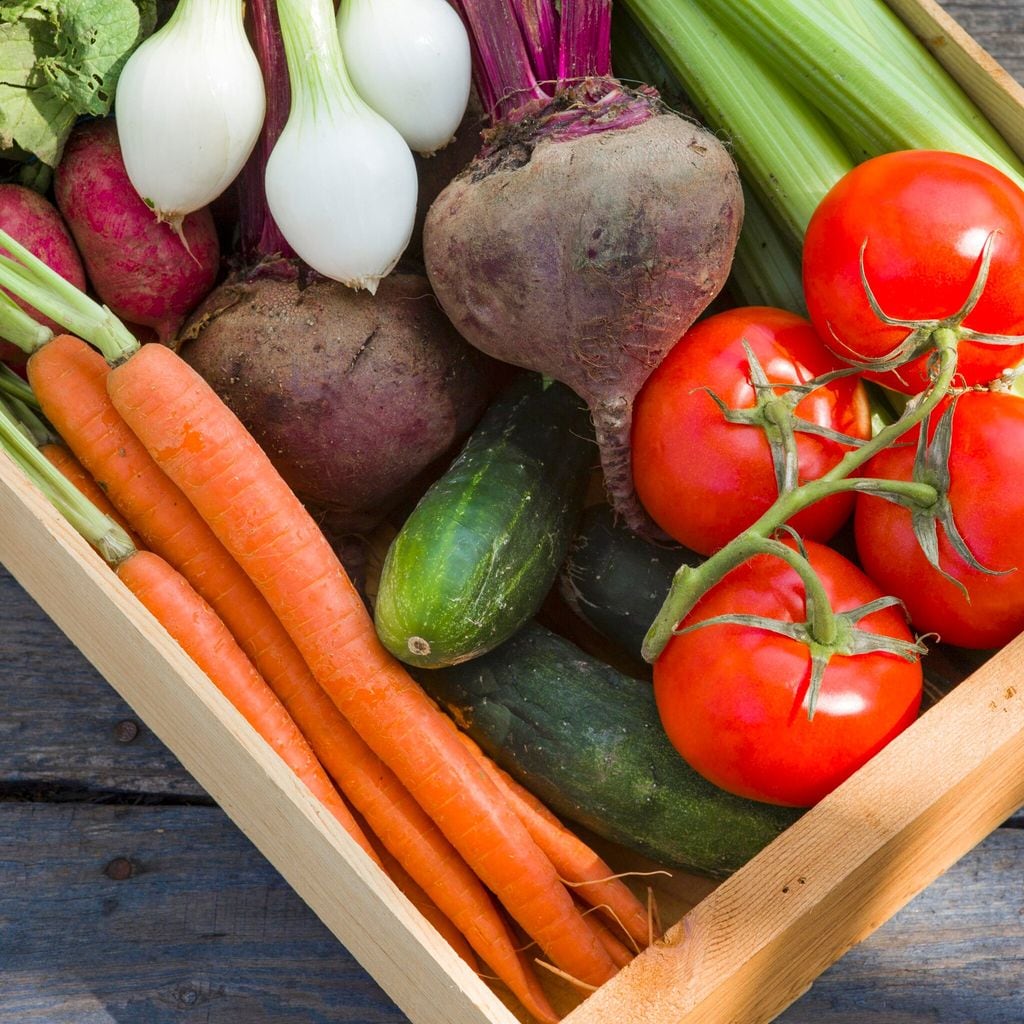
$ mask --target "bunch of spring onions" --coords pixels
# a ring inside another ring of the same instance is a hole
[[[396,264],[411,237],[417,199],[417,175],[410,148],[427,155],[450,142],[465,112],[470,88],[470,49],[463,23],[445,0],[345,0],[336,17],[331,0],[279,0],[276,6],[289,75],[290,114],[266,163],[265,187],[269,208],[288,248],[319,273],[353,287],[372,290]],[[122,73],[116,100],[119,137],[131,184],[158,216],[179,230],[183,217],[213,201],[233,182],[252,153],[269,107],[264,78],[243,26],[243,0],[181,0],[166,24],[132,54]],[[258,28],[268,23],[268,0],[253,0],[253,22]]]
[[[716,0],[623,0],[616,27],[617,72],[626,77],[652,76],[645,64],[659,60],[676,77],[705,122],[728,136],[752,200],[736,258],[732,287],[742,301],[775,305],[801,311],[799,252],[811,213],[833,184],[857,163],[884,152],[909,148],[953,150],[984,160],[1024,183],[1024,166],[966,94],[882,0]]]
[[[185,216],[209,204],[231,184],[252,151],[264,119],[265,97],[261,72],[243,26],[243,0],[181,0],[165,25],[135,50],[121,72],[114,104],[124,164],[134,188],[154,211],[178,230]]]

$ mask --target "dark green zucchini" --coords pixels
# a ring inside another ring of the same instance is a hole
[[[640,660],[642,640],[666,598],[676,570],[683,564],[697,565],[703,558],[688,549],[672,544],[661,545],[644,540],[616,521],[610,506],[602,504],[586,508],[559,577],[559,591],[564,601],[583,621],[634,659]]]
[[[475,658],[504,641],[536,613],[553,584],[580,515],[588,479],[598,457],[586,405],[567,387],[526,373],[515,380],[490,407],[451,467],[423,496],[390,546],[382,570],[374,618],[380,639],[393,654],[411,665],[434,668]]]
[[[660,724],[650,685],[620,673],[533,622],[487,656],[462,665],[416,674],[419,681],[494,760],[561,816],[665,864],[721,878],[739,868],[800,815],[799,811],[748,801],[723,792],[692,770],[671,746]]]

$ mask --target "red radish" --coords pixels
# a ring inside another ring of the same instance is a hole
[[[614,507],[634,530],[654,532],[633,491],[629,440],[633,398],[652,370],[723,286],[729,271],[744,208],[737,171],[725,147],[708,131],[667,111],[652,89],[628,90],[610,75],[610,0],[562,0],[558,41],[553,29],[530,38],[534,66],[519,27],[527,0],[459,0],[474,39],[477,88],[494,124],[479,157],[442,192],[429,211],[424,230],[424,257],[431,284],[446,313],[467,341],[498,359],[541,372],[570,386],[588,402],[594,419],[606,484]],[[557,59],[557,81],[549,93],[538,52]]]
[[[169,224],[159,223],[154,213],[135,192],[124,166],[114,122],[108,119],[89,122],[77,127],[69,139],[55,176],[56,201],[77,243],[90,280],[98,296],[119,318],[154,329],[160,341],[170,343],[184,318],[212,289],[219,269],[220,249],[212,214],[205,208],[190,215],[183,221],[180,239]]]
[[[77,288],[86,290],[86,278],[79,253],[57,209],[45,198],[30,188],[15,184],[0,184],[0,227]],[[19,364],[25,361],[25,353],[5,342],[0,344],[0,359],[6,362]],[[53,321],[43,316],[27,303],[15,297],[14,301],[37,321],[56,332],[61,329]],[[8,255],[6,250],[0,249],[0,253]]]

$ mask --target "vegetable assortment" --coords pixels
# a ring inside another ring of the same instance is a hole
[[[500,980],[536,1020],[559,1019],[538,964],[586,994],[658,937],[653,911],[562,819],[670,865],[721,877],[733,872],[915,720],[920,708],[930,639],[983,650],[1024,630],[1019,452],[1024,451],[1024,401],[1008,389],[1024,356],[1024,308],[1015,283],[1024,248],[1024,167],[981,115],[877,0],[815,4],[799,0],[626,0],[604,0],[276,0],[218,0],[183,0],[157,32],[141,3],[108,68],[116,117],[79,123],[55,108],[49,137],[18,141],[53,170],[55,207],[23,185],[0,185],[0,332],[28,379],[0,373],[0,443],[326,807],[475,969]],[[478,153],[424,210],[422,264],[408,249],[420,198],[417,161],[466,131],[471,69],[486,123]],[[339,538],[386,524],[392,538],[369,603],[334,552]],[[671,113],[652,85],[677,104],[695,104],[711,130]],[[849,75],[828,72],[837,46]],[[22,4],[29,23],[46,4]]]

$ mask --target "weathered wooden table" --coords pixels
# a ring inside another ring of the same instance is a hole
[[[401,1022],[405,1019],[224,815],[8,576],[0,573],[0,953],[0,1024],[357,1024]],[[1011,820],[821,978],[781,1019],[784,1024],[1021,1024],[1024,1020],[1024,819]],[[964,0],[944,4],[1017,78],[1024,80],[1024,0]]]

